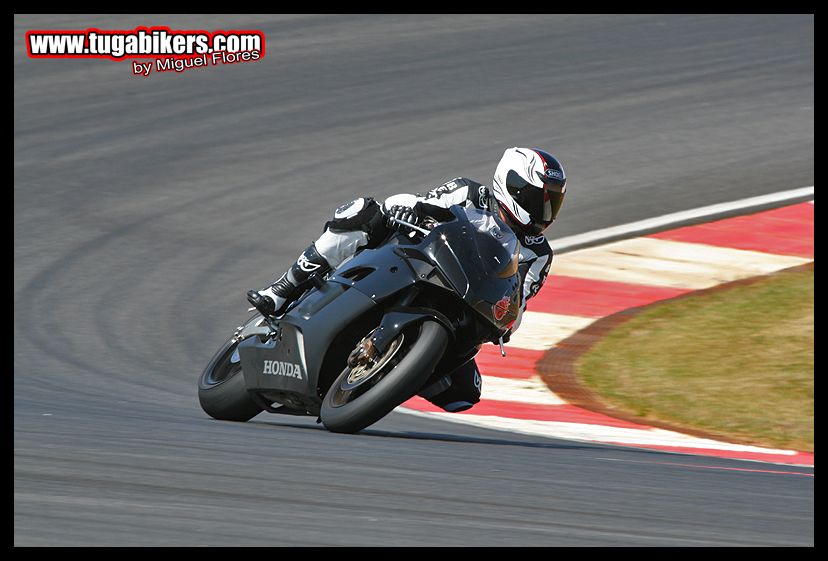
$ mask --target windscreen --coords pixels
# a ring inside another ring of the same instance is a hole
[[[485,269],[500,277],[510,276],[517,271],[518,241],[513,232],[500,220],[494,214],[471,207],[462,209],[468,219],[469,223],[476,231],[474,238],[479,257]]]

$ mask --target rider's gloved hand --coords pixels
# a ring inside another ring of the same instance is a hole
[[[388,212],[390,225],[396,225],[400,221],[408,222],[408,223],[416,225],[418,224],[419,217],[416,210],[411,207],[403,205],[395,205],[390,208]]]

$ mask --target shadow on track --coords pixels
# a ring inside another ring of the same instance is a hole
[[[617,446],[610,444],[594,443],[566,443],[550,439],[546,442],[525,441],[507,438],[474,437],[475,436],[413,431],[395,431],[372,429],[368,428],[352,435],[342,435],[350,437],[372,437],[426,441],[451,442],[481,444],[497,446],[513,446],[537,449],[570,450],[592,451],[613,449],[633,454],[640,454],[648,456],[663,456],[664,452],[659,451]],[[268,427],[289,428],[326,432],[332,435],[338,435],[328,431],[320,424],[304,424],[288,422],[258,421],[250,421],[246,424]],[[526,438],[532,438],[529,434]]]

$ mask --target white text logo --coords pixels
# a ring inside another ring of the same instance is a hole
[[[292,377],[301,380],[303,379],[301,366],[299,364],[280,361],[265,360],[263,364],[263,375],[274,375]]]

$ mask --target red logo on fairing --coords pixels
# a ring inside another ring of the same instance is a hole
[[[492,308],[495,319],[499,321],[503,319],[509,310],[510,301],[509,297],[505,296],[504,297],[495,304],[494,304]]]

